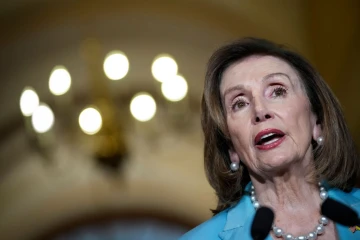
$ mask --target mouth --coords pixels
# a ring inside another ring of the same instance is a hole
[[[283,141],[285,137],[285,133],[280,130],[276,129],[265,129],[257,134],[255,138],[255,146],[261,149],[265,150],[273,148],[277,146]]]

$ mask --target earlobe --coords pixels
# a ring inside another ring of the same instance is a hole
[[[228,150],[230,159],[232,163],[239,163],[240,161],[240,159],[236,151],[232,149],[230,149]]]
[[[233,149],[229,149],[229,156],[231,161],[230,168],[233,172],[237,171],[239,168],[240,159],[237,153]]]
[[[313,130],[313,139],[318,142],[319,145],[319,141],[321,141],[322,143],[323,137],[323,133],[321,124],[317,122],[314,127]],[[319,140],[320,138],[321,140]]]

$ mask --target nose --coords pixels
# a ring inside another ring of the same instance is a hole
[[[265,119],[270,119],[272,118],[271,115],[266,113],[267,114],[259,114],[259,115],[255,117],[255,122],[257,123],[267,120]]]
[[[268,106],[259,99],[255,100],[255,98],[253,102],[254,110],[254,115],[253,120],[254,124],[257,124],[273,118],[274,116],[273,112],[270,110]]]

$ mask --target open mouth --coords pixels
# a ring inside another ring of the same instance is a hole
[[[256,145],[268,145],[277,141],[283,137],[284,135],[285,134],[273,133],[269,133],[264,135],[257,141],[256,140]]]
[[[280,130],[276,129],[266,129],[264,130],[259,132],[256,136],[254,141],[257,148],[261,150],[269,150],[278,146],[282,143],[285,138],[285,133]]]

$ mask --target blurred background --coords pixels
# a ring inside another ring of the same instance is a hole
[[[360,147],[360,114],[358,102],[360,87],[360,0],[184,0],[180,1],[162,0],[76,0],[72,1],[48,0],[13,0],[0,3],[0,78],[0,239],[138,239],[176,239],[185,232],[211,216],[209,209],[215,207],[216,198],[205,177],[203,169],[203,140],[200,124],[200,103],[206,62],[215,49],[228,42],[244,36],[262,37],[284,44],[305,56],[316,66],[341,102],[353,137]]]

